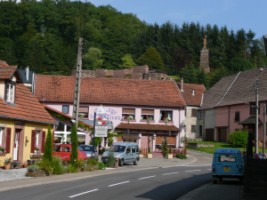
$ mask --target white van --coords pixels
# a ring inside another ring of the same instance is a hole
[[[140,158],[139,155],[139,151],[138,144],[133,142],[117,142],[112,144],[109,150],[105,151],[102,156],[102,161],[103,163],[107,163],[110,153],[113,153],[113,155],[117,160],[118,158],[119,166],[123,166],[126,163],[132,163],[135,165],[136,165]]]

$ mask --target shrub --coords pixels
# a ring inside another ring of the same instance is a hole
[[[98,162],[98,169],[103,170],[105,169],[105,164],[101,162]]]
[[[86,161],[86,169],[84,170],[91,171],[98,168],[98,161],[94,158],[88,158]]]
[[[162,143],[162,153],[164,158],[167,158],[168,154],[168,145],[166,140],[165,139]]]
[[[176,156],[176,158],[182,159],[186,159],[187,157],[185,153],[177,153]]]
[[[116,159],[115,161],[114,154],[113,152],[110,152],[108,157],[106,166],[109,167],[114,167],[115,165]]]
[[[85,168],[86,164],[84,160],[77,160],[74,164],[74,165],[77,169],[78,170],[82,171],[86,169]]]
[[[77,167],[73,165],[70,163],[67,167],[67,172],[72,173],[74,173],[78,171]]]
[[[28,166],[27,171],[30,172],[39,171],[40,170],[39,166],[34,164],[35,165],[32,165]]]
[[[59,157],[54,157],[53,156],[52,161],[50,161],[46,159],[40,161],[36,164],[38,165],[40,169],[45,171],[46,175],[54,174],[58,175],[66,172],[65,171],[65,170],[61,160]]]
[[[48,132],[47,137],[45,143],[44,154],[43,158],[52,162],[52,158],[53,146],[53,142],[51,130],[51,129],[50,125],[48,128]]]
[[[238,130],[240,131],[236,131],[230,134],[229,137],[229,141],[228,139],[229,144],[230,144],[235,147],[245,147],[247,144],[248,137],[248,133],[246,131],[242,131]]]

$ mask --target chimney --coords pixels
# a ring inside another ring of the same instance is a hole
[[[181,92],[184,92],[184,81],[182,77],[181,79],[180,88]]]

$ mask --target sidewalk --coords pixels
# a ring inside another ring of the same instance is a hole
[[[178,200],[241,200],[242,198],[242,190],[243,186],[241,185],[230,184],[226,182],[222,182],[224,183],[216,184],[210,183],[202,186],[192,191],[177,199]]]

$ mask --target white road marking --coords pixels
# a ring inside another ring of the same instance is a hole
[[[73,195],[69,196],[69,198],[74,198],[85,194],[93,192],[98,191],[98,189],[94,189],[92,190],[91,190],[84,192]]]
[[[197,169],[195,170],[188,170],[184,171],[187,173],[194,172],[198,172],[202,170]]]
[[[154,174],[153,176],[143,177],[138,179],[138,180],[142,180],[152,178],[156,176]]]
[[[165,173],[161,175],[166,175],[179,174],[179,172],[168,172],[170,173]]]
[[[129,183],[131,181],[126,181],[122,182],[109,185],[108,187],[111,187],[123,184]]]
[[[213,169],[210,168],[206,170],[210,171]]]

